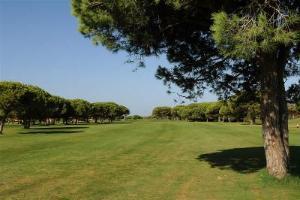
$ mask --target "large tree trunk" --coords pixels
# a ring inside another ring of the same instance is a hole
[[[6,121],[2,119],[0,122],[0,134],[2,135],[3,134],[3,130],[5,122]]]
[[[27,120],[27,119],[23,121],[23,126],[25,129],[29,129],[30,127],[31,120]]]
[[[278,54],[272,55],[268,54],[263,56],[263,61],[261,64],[261,108],[262,128],[263,134],[267,168],[268,173],[273,176],[280,179],[286,176],[288,171],[289,152],[288,141],[288,115],[287,104],[285,95],[284,80],[284,69],[285,63],[281,57],[280,59],[280,52],[276,53]]]

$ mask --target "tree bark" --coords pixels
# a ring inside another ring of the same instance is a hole
[[[2,135],[3,134],[3,130],[5,122],[5,120],[1,120],[0,123],[0,134]]]
[[[252,118],[251,116],[250,121],[250,125],[254,125],[256,120],[256,118]]]
[[[285,64],[284,59],[280,57],[281,52],[277,52],[277,54],[270,54],[264,55],[261,65],[261,107],[262,129],[263,134],[266,159],[267,170],[269,174],[275,177],[280,179],[284,178],[287,174],[288,170],[289,152],[288,135],[288,115],[287,104],[285,95],[284,78],[284,68]]]
[[[23,125],[25,129],[29,129],[30,128],[30,124],[31,120],[24,120],[23,123]]]
[[[68,119],[67,118],[63,118],[63,124],[67,125],[68,123]]]

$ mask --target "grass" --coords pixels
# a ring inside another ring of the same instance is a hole
[[[268,176],[264,168],[265,164],[261,138],[260,126],[241,125],[237,123],[226,124],[220,123],[198,123],[159,121],[141,121],[126,123],[98,125],[37,127],[27,130],[17,126],[6,127],[6,135],[0,137],[0,199],[99,199],[115,200],[136,199],[157,199],[161,200],[176,199],[180,200],[189,199],[300,199],[300,174],[299,170],[300,166],[299,158],[300,152],[300,129],[295,128],[297,121],[293,120],[290,126],[291,149],[293,157],[291,175],[283,181],[278,181]]]

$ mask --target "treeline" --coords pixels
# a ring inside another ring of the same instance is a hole
[[[192,121],[221,121],[225,122],[242,121],[248,120],[253,124],[259,115],[259,104],[255,104],[246,106],[246,105],[238,107],[234,107],[234,105],[228,102],[206,102],[202,103],[195,103],[188,105],[181,105],[173,107],[167,107],[165,106],[161,107],[157,107],[153,109],[152,116],[157,119],[183,120]]]
[[[4,124],[8,121],[17,121],[22,124],[23,124],[24,128],[29,128],[33,124],[38,123],[47,125],[54,124],[59,121],[63,122],[65,124],[77,124],[80,120],[89,123],[91,119],[96,123],[111,122],[115,120],[122,119],[130,113],[129,109],[124,106],[111,102],[99,102],[91,103],[82,99],[66,99],[58,96],[52,95],[46,91],[36,86],[24,84],[17,82],[1,81],[0,85],[0,132],[2,135]]]
[[[236,121],[241,122],[248,122],[253,125],[257,119],[260,119],[260,109],[259,98],[256,99],[256,101],[250,101],[248,102],[243,100],[239,97],[235,96],[226,101],[195,103],[187,105],[180,105],[173,107],[169,107],[163,106],[154,108],[152,112],[152,117],[158,119],[182,120],[193,121],[207,121],[232,122]],[[290,118],[294,118],[300,114],[300,108],[299,104],[289,104],[288,106],[289,114]]]

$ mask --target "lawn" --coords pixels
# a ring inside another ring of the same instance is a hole
[[[157,199],[161,200],[176,199],[180,200],[189,199],[273,199],[300,199],[300,129],[295,128],[296,121],[291,122],[290,135],[292,148],[291,175],[283,181],[278,181],[266,175],[262,145],[260,126],[242,125],[238,123],[200,123],[161,121],[138,121],[101,125],[59,126],[37,127],[27,130],[17,126],[6,127],[6,135],[0,137],[0,199],[87,199],[132,200]]]

